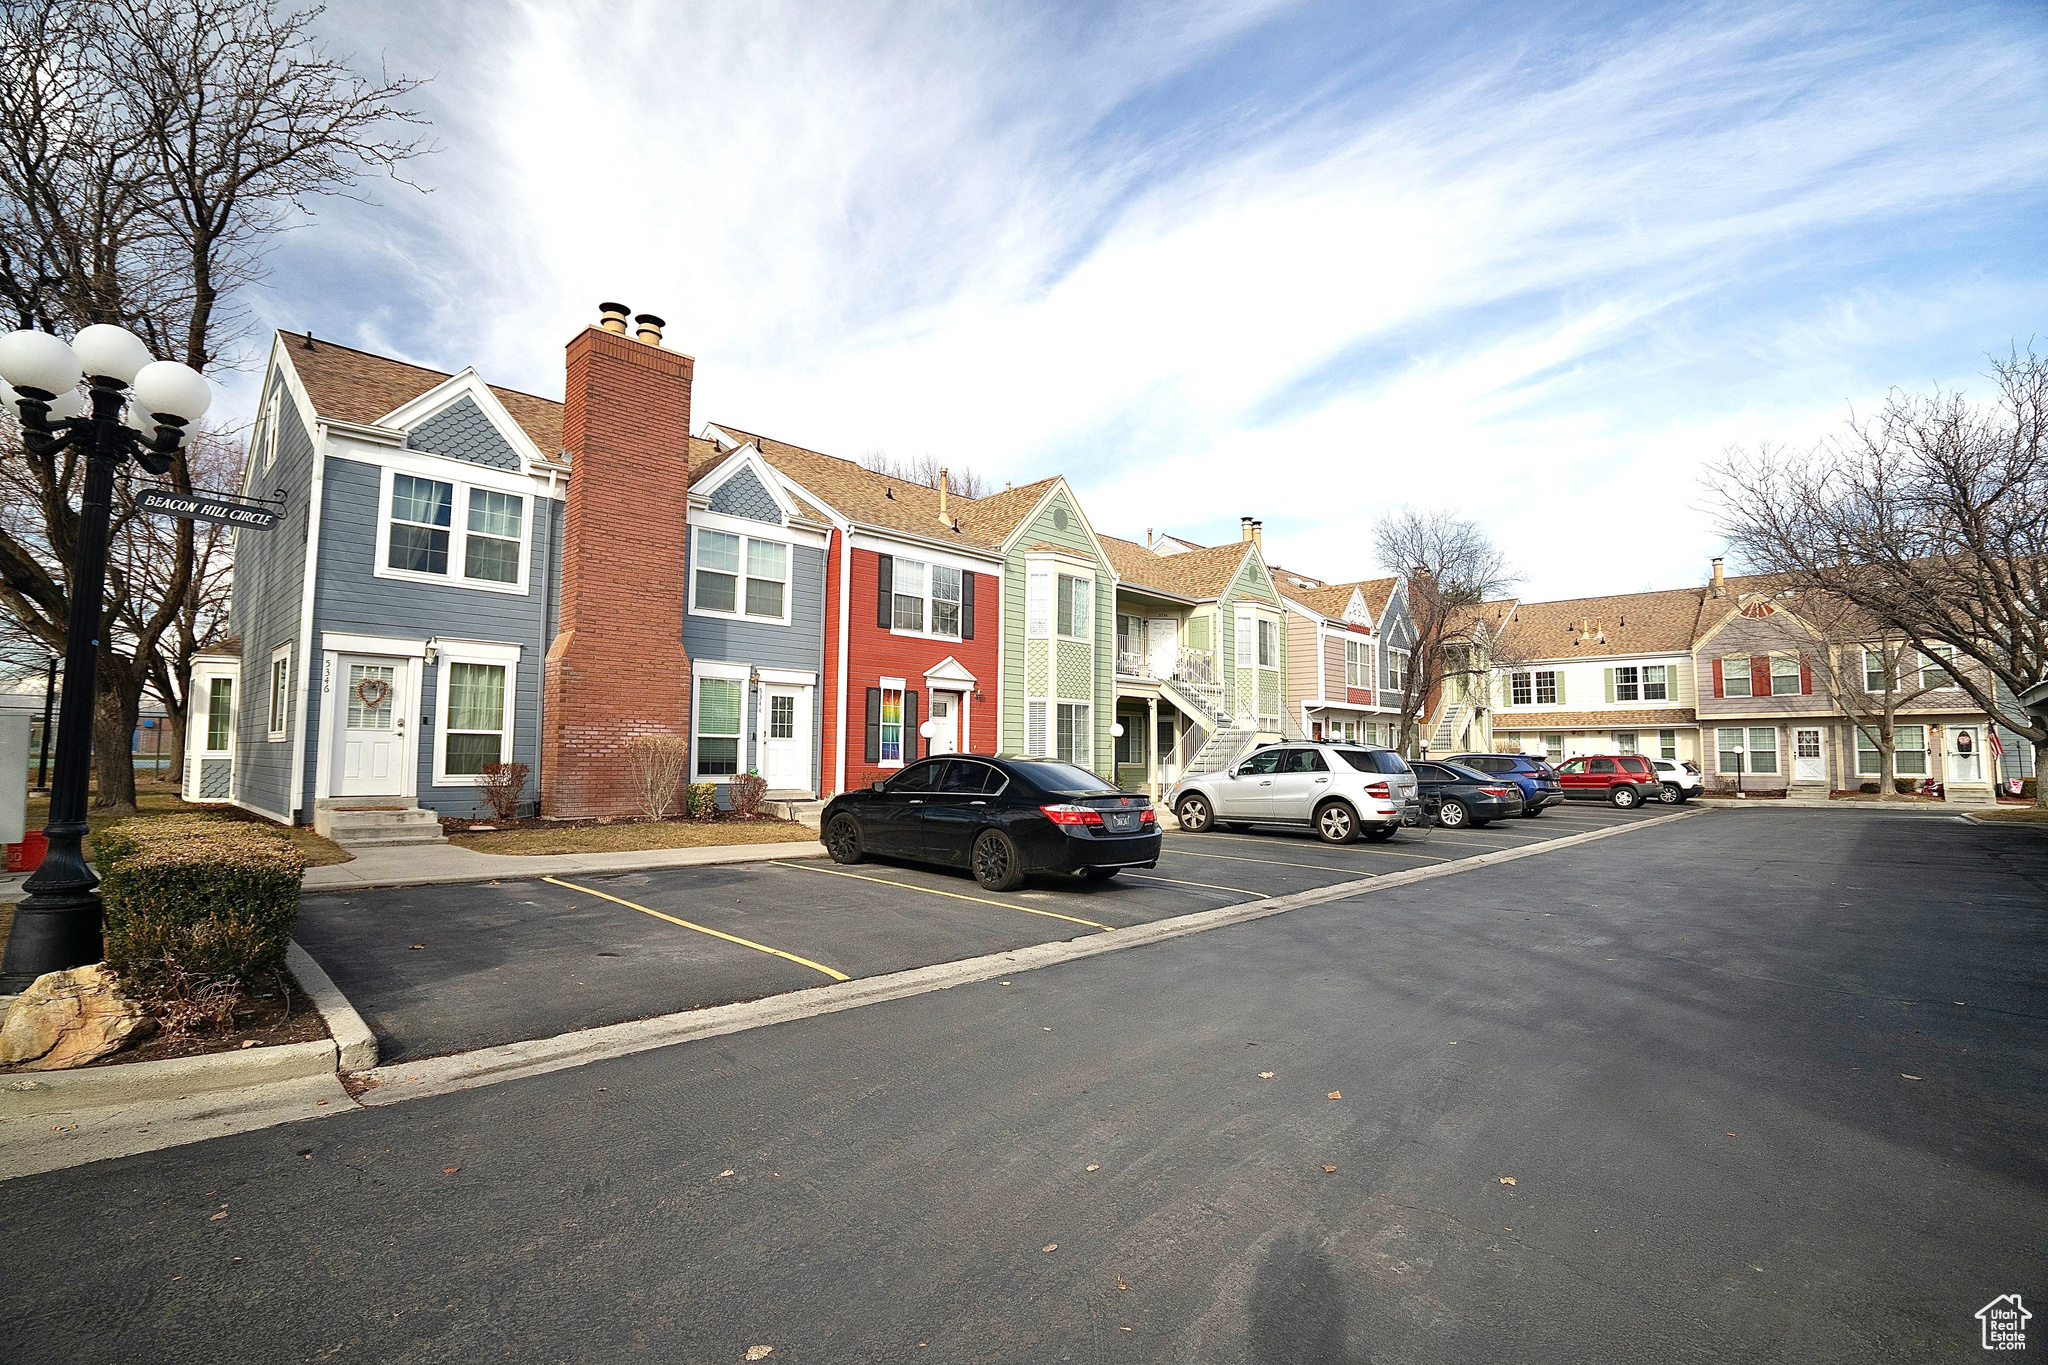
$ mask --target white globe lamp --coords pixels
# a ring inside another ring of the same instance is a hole
[[[54,336],[31,329],[23,329],[0,338],[0,377],[24,396],[45,401],[75,387],[83,375],[78,357],[72,348]]]
[[[147,413],[159,418],[170,417],[185,423],[196,421],[210,407],[211,391],[206,380],[194,370],[177,361],[156,361],[143,366],[134,378],[135,399]]]
[[[126,329],[110,324],[94,324],[81,329],[70,344],[86,376],[110,379],[123,386],[133,383],[139,371],[153,361],[145,342]]]
[[[85,399],[75,387],[61,392],[47,404],[47,419],[53,421],[66,419],[83,415],[86,410]]]

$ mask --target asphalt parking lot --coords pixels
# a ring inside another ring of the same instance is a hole
[[[313,895],[303,901],[297,935],[375,1030],[384,1062],[404,1061],[736,1001],[1098,933],[1178,915],[1556,841],[1574,834],[1645,822],[1673,812],[1661,806],[1626,812],[1588,803],[1477,829],[1405,831],[1390,842],[1330,846],[1297,829],[1167,835],[1159,867],[1106,882],[1036,877],[1012,894],[984,892],[966,873],[883,860],[843,868],[793,845],[794,856],[777,861],[557,879],[518,878],[517,858],[506,858],[508,878],[488,883]]]

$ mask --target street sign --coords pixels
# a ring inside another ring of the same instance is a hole
[[[152,487],[138,492],[136,504],[146,510],[161,512],[178,518],[202,520],[242,528],[268,530],[276,524],[280,513],[263,506],[224,496],[209,494],[181,494],[171,490]]]

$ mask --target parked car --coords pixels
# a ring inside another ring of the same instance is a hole
[[[1621,809],[1634,808],[1649,799],[1661,799],[1661,783],[1648,758],[1638,755],[1602,755],[1573,758],[1559,767],[1560,780],[1567,799],[1606,801]]]
[[[1419,787],[1407,763],[1393,750],[1354,744],[1303,742],[1271,745],[1255,751],[1224,772],[1192,775],[1173,786],[1167,799],[1185,831],[1197,833],[1216,828],[1241,828],[1256,824],[1309,825],[1325,843],[1346,844],[1361,835],[1377,840],[1389,839],[1407,819],[1420,819]]]
[[[1521,788],[1510,780],[1455,762],[1423,761],[1412,765],[1423,794],[1425,808],[1432,813],[1437,824],[1443,828],[1482,827],[1496,819],[1521,816],[1525,804]]]
[[[1661,782],[1661,800],[1668,804],[1682,803],[1704,791],[1703,775],[1697,765],[1687,761],[1652,758],[1649,763]]]
[[[1443,760],[1511,781],[1521,790],[1524,800],[1523,818],[1534,818],[1549,806],[1561,804],[1566,799],[1556,770],[1545,759],[1524,754],[1498,753],[1486,754],[1452,754]]]
[[[969,869],[985,889],[1014,890],[1030,872],[1076,873],[1101,881],[1128,867],[1155,867],[1162,845],[1156,812],[1148,797],[1123,792],[1090,771],[1051,760],[956,755],[919,761],[869,788],[836,795],[821,814],[822,843],[837,863],[854,863],[874,854]]]

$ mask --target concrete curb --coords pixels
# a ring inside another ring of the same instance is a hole
[[[606,1059],[890,1001],[1245,923],[1295,910],[1496,865],[1696,816],[1697,812],[1683,811],[1630,824],[1613,826],[1428,867],[1352,880],[1313,890],[1257,900],[1063,941],[788,993],[761,1000],[712,1007],[377,1068],[359,1076],[371,1086],[357,1097],[361,1105],[378,1106],[552,1072]]]
[[[326,973],[301,945],[294,941],[288,945],[287,965],[325,1021],[338,1051],[338,1070],[352,1072],[371,1069],[377,1064],[378,1052],[375,1036],[360,1015]]]
[[[307,868],[302,884],[302,895],[410,886],[526,880],[546,875],[597,874],[824,856],[822,848],[810,840],[773,843],[567,855],[523,855],[487,854],[439,845],[408,846],[402,849],[361,851],[351,862]]]
[[[237,1051],[59,1072],[13,1074],[0,1081],[0,1117],[34,1117],[58,1111],[96,1108],[248,1088],[334,1073],[339,1051],[333,1039]]]
[[[1736,810],[1811,811],[1846,812],[1926,818],[1954,818],[1981,807],[1926,803],[1898,804],[1842,801],[1816,802],[1795,802],[1777,798],[1761,798],[1748,800],[1714,797],[1694,797],[1690,804],[1708,808]]]

